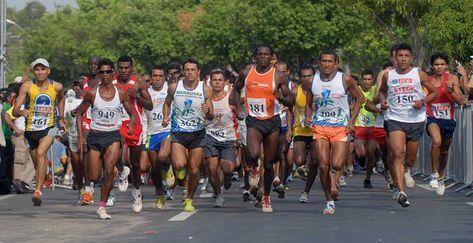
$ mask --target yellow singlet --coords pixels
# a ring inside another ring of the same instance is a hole
[[[40,131],[54,126],[55,118],[55,106],[57,94],[54,88],[54,81],[49,80],[47,90],[41,90],[36,84],[34,79],[32,85],[28,93],[27,102],[24,108],[28,111],[28,115],[26,119],[26,131]]]
[[[304,93],[301,85],[298,85],[297,88],[297,96],[296,96],[294,108],[295,120],[293,128],[293,136],[304,136],[311,137],[313,136],[312,131],[310,127],[307,127],[301,126],[301,121],[304,122],[305,118],[305,110],[307,99],[305,94]]]

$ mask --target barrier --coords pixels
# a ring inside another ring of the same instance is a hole
[[[448,163],[445,173],[445,178],[446,182],[453,182],[449,185],[445,185],[448,188],[456,185],[463,182],[464,186],[463,186],[455,190],[455,192],[459,192],[465,189],[473,187],[473,107],[471,102],[469,104],[455,108],[455,118],[457,122],[457,127],[455,131],[449,153]],[[413,169],[415,175],[419,175],[425,178],[426,182],[430,177],[431,172],[430,153],[430,148],[431,140],[425,131],[422,137],[419,152],[418,160],[415,164]],[[472,195],[473,191],[467,192],[466,196]]]

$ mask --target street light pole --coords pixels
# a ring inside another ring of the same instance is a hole
[[[0,88],[2,88],[5,86],[6,72],[6,31],[7,23],[6,19],[7,11],[6,0],[0,0],[1,15],[0,24]]]

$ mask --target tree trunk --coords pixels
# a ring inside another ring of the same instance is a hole
[[[418,32],[417,26],[417,22],[413,13],[410,13],[408,17],[408,24],[410,35],[412,39],[413,43],[413,52],[415,58],[414,63],[416,66],[421,67],[423,66],[425,57],[426,55],[426,51]]]

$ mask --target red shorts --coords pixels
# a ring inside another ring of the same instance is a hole
[[[386,133],[384,129],[385,128],[369,127],[362,127],[356,126],[355,129],[355,139],[366,140],[377,140],[378,143],[382,145],[386,143]]]
[[[132,121],[128,120],[127,120],[122,122],[122,125],[120,129],[120,133],[125,140],[126,145],[134,147],[135,146],[140,146],[146,143],[146,139],[143,138],[143,127],[139,120],[136,120],[136,122],[133,128],[133,134],[128,134],[128,124]]]
[[[381,146],[382,145],[386,144],[386,132],[384,128],[374,127],[372,132],[373,136],[378,142]]]

